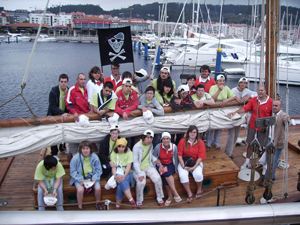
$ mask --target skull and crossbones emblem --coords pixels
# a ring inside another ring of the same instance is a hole
[[[124,33],[120,32],[108,40],[109,45],[111,46],[115,53],[111,52],[109,52],[109,56],[114,56],[110,58],[111,62],[112,62],[118,57],[125,61],[126,57],[127,56],[122,56],[121,54],[125,53],[125,50],[123,49],[121,50],[122,47],[124,43]]]

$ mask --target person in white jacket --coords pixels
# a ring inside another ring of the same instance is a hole
[[[143,134],[142,139],[134,145],[133,150],[133,156],[134,160],[133,165],[133,175],[136,182],[136,193],[137,207],[142,209],[143,195],[143,191],[146,184],[146,176],[148,176],[154,184],[156,193],[157,199],[159,206],[164,206],[164,202],[163,200],[164,196],[162,188],[162,182],[161,177],[155,167],[153,161],[152,157],[153,147],[152,143],[154,135],[154,132],[151,130],[146,130]]]

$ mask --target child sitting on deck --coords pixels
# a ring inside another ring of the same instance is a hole
[[[57,205],[62,205],[63,203],[63,191],[62,187],[63,185],[62,176],[65,175],[65,171],[61,163],[57,161],[55,157],[51,155],[47,155],[44,160],[43,160],[37,165],[35,173],[34,179],[38,181],[38,205],[45,205],[44,198],[44,196],[52,196],[57,198]],[[56,206],[57,210],[64,210],[62,206]],[[45,207],[39,207],[40,212],[41,211],[45,211]]]

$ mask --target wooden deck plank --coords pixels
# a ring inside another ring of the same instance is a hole
[[[4,201],[8,201],[7,206],[0,206],[0,210],[34,210],[34,196],[32,190],[33,182],[33,178],[36,166],[39,160],[40,151],[20,156],[16,156],[8,173],[0,189],[0,202]],[[297,188],[298,178],[298,172],[300,168],[298,161],[299,159],[299,154],[289,148],[289,163],[290,165],[288,179],[288,193],[290,197],[298,194]],[[238,180],[238,186],[231,188],[226,188],[226,205],[246,205],[245,200],[246,193],[248,182]],[[171,207],[177,208],[184,207],[194,207],[198,206],[202,207],[209,206],[216,206],[217,198],[217,192],[214,188],[209,190],[204,190],[204,195],[201,199],[193,200],[192,204],[183,203],[176,205],[174,200],[170,206]],[[282,189],[283,169],[276,169],[276,179],[273,188],[273,196],[282,197]],[[242,155],[246,148],[245,146],[237,146],[233,153],[234,158],[232,162],[236,165],[237,168],[244,163],[245,159]],[[256,182],[255,199],[255,204],[260,204],[259,201],[262,196],[264,191],[263,187],[258,186],[259,180]],[[143,203],[143,208],[154,208],[158,207],[157,202],[152,199],[145,199]],[[221,152],[223,153],[225,147],[227,136],[227,132],[223,130],[220,138],[221,144]],[[89,205],[84,205],[83,209],[95,210],[94,204]],[[77,206],[67,206],[64,210],[75,210]],[[92,192],[88,197],[91,201],[95,201]],[[221,189],[220,204],[222,203],[224,194]],[[5,161],[0,159],[0,168],[2,168]],[[110,201],[115,201],[115,195],[111,195]],[[185,200],[187,196],[181,193],[181,197]],[[21,162],[17,160],[24,157],[25,161]],[[258,168],[257,170],[261,175],[262,168]],[[110,205],[110,209],[114,210],[114,205]],[[124,204],[129,202],[125,199],[124,199]],[[244,132],[240,131],[241,136],[243,136]],[[69,182],[66,178],[64,184]],[[296,130],[299,138],[299,130]],[[223,157],[219,156],[217,161]],[[207,168],[209,163],[206,163]],[[217,164],[220,162],[214,162]],[[222,164],[221,162],[218,166]]]

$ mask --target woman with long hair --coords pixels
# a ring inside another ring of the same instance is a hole
[[[178,170],[180,181],[185,189],[188,197],[186,201],[189,203],[191,203],[194,196],[190,189],[189,176],[190,172],[192,174],[197,185],[196,198],[200,198],[203,192],[202,188],[203,174],[203,159],[206,159],[206,150],[204,142],[200,138],[197,126],[191,125],[188,129],[184,138],[181,139],[178,145],[178,162],[179,160]]]

